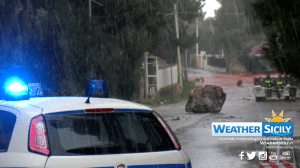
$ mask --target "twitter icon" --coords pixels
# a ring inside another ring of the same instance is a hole
[[[253,152],[249,153],[247,152],[248,161],[249,160],[253,160],[255,156],[255,153],[257,152]]]

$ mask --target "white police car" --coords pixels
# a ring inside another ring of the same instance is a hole
[[[2,93],[2,98],[7,100],[0,100],[0,167],[87,167],[112,168],[191,168],[191,163],[189,157],[182,151],[179,143],[174,134],[162,118],[158,114],[148,107],[131,102],[122,100],[106,98],[90,98],[88,102],[86,97],[44,97],[30,98],[26,95],[28,92],[28,86],[14,80],[4,86],[7,90]]]

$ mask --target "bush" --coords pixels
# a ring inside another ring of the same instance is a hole
[[[141,104],[155,106],[159,104],[160,104],[159,100],[148,98],[144,99],[140,99],[136,101],[136,102]]]
[[[137,100],[136,102],[141,104],[155,106],[161,104],[172,104],[178,102],[182,100],[188,99],[190,91],[194,88],[195,84],[195,82],[189,81],[184,81],[183,84],[183,88],[180,93],[176,91],[177,85],[173,85],[167,86],[159,90],[161,91],[169,94],[157,94],[156,97],[155,97],[144,99]],[[170,90],[170,88],[174,88]],[[173,89],[173,93],[172,91]],[[169,91],[166,91],[167,90]]]

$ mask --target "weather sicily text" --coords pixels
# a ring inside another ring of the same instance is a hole
[[[291,122],[278,123],[260,122],[213,122],[212,125],[212,136],[293,136],[293,123]]]

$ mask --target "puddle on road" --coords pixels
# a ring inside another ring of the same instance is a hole
[[[260,162],[257,158],[257,156],[252,160],[248,161],[246,152],[259,151],[262,151],[263,147],[260,142],[248,141],[223,141],[219,140],[219,137],[211,137],[211,123],[217,115],[200,119],[195,125],[194,125],[188,129],[184,128],[182,129],[178,129],[175,133],[179,139],[183,150],[187,152],[192,162],[192,166],[198,168],[207,167],[225,167],[242,168],[246,168],[259,167]],[[244,156],[242,161],[239,156],[241,151],[245,151]],[[230,117],[230,115],[226,114],[221,114],[222,117]],[[225,119],[219,119],[222,120],[230,120],[227,118]],[[236,117],[231,119],[237,119]]]
[[[255,168],[259,167],[260,163],[260,160],[258,160],[258,151],[263,151],[263,147],[260,143],[259,141],[255,142],[247,141],[234,141],[232,142],[226,141],[223,142],[225,143],[219,144],[219,146],[223,153],[225,155],[228,157],[237,156],[236,159],[238,159],[241,163],[238,165],[237,165],[239,168],[242,167],[248,168],[255,167]],[[247,160],[247,153],[256,152],[256,155],[254,159],[252,160]],[[239,153],[240,155],[241,151],[245,151],[244,152],[243,160],[241,162],[240,158]]]

